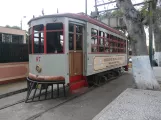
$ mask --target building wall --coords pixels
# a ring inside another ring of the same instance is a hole
[[[23,43],[26,43],[26,31],[24,30],[12,29],[13,28],[0,27],[0,33],[4,34],[2,33],[6,34],[17,35],[22,35],[23,37]]]
[[[3,84],[7,82],[8,83],[11,81],[21,79],[25,80],[26,76],[27,78],[28,72],[28,62],[17,62],[15,63],[0,63],[0,84]]]

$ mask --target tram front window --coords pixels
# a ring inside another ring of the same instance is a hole
[[[44,25],[37,25],[33,27],[34,33],[34,53],[44,53],[44,35],[43,31],[44,29]]]
[[[63,24],[61,23],[50,23],[46,25],[46,29],[47,31],[46,30],[47,34],[46,32],[47,44],[47,53],[61,53],[65,52],[63,50]]]

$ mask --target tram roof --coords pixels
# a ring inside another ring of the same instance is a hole
[[[34,18],[29,21],[28,24],[33,21],[36,20],[43,18],[59,17],[65,17],[77,19],[91,23],[97,25],[110,31],[123,36],[125,37],[125,35],[119,31],[109,26],[102,22],[90,17],[90,16],[85,15],[81,14],[71,13],[64,13],[62,14],[58,14],[46,15]]]

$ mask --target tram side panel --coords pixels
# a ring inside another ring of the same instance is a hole
[[[126,59],[127,55],[126,54],[118,55],[117,54],[109,55],[99,54],[101,55],[93,54],[89,54],[88,56],[87,67],[87,71],[86,75],[88,75],[86,76],[96,74],[102,72],[113,69],[125,66],[127,65],[126,62],[127,64]]]
[[[91,46],[92,48],[92,44],[91,35],[92,37],[91,30],[92,28],[96,29],[96,30],[105,32],[109,34],[114,35],[113,33],[102,28],[90,23],[88,23],[88,27],[87,29],[88,33],[87,40],[87,46],[88,44],[86,56],[87,57],[86,66],[86,76],[92,75],[95,74],[109,70],[125,66],[127,65],[127,54],[125,53],[121,54],[117,54],[101,53],[92,53]],[[115,35],[119,37],[121,36],[117,35]]]

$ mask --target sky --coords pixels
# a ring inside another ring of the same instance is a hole
[[[85,0],[5,0],[1,1],[0,13],[1,17],[0,22],[0,26],[10,25],[13,26],[15,25],[20,26],[20,22],[22,18],[23,28],[23,29],[27,29],[28,27],[27,23],[33,16],[33,15],[37,16],[42,15],[42,9],[44,9],[44,13],[47,14],[52,14],[57,13],[57,9],[58,7],[59,13],[71,12],[74,13],[85,12]],[[88,5],[89,3],[88,10],[88,14],[90,14],[90,12],[92,9],[94,5],[94,0],[88,0]],[[23,18],[23,16],[26,16],[26,18]]]
[[[1,17],[0,22],[0,26],[10,25],[11,26],[20,26],[20,22],[22,18],[22,28],[26,30],[28,29],[28,21],[34,16],[32,15],[38,16],[42,15],[42,9],[44,9],[44,11],[45,15],[49,14],[53,14],[57,13],[57,7],[59,11],[59,13],[65,13],[69,12],[74,13],[85,12],[85,0],[5,0],[1,1],[0,13]],[[94,8],[95,0],[87,0],[88,8],[87,7],[88,13],[89,16],[92,10],[93,12],[94,10]],[[116,5],[114,4],[110,6],[103,6],[98,8],[99,10],[103,10],[114,6]],[[109,1],[110,0],[97,0],[99,5],[99,3],[101,3]],[[132,0],[134,4],[135,3],[140,2],[143,0]],[[26,18],[23,17],[26,16]]]

